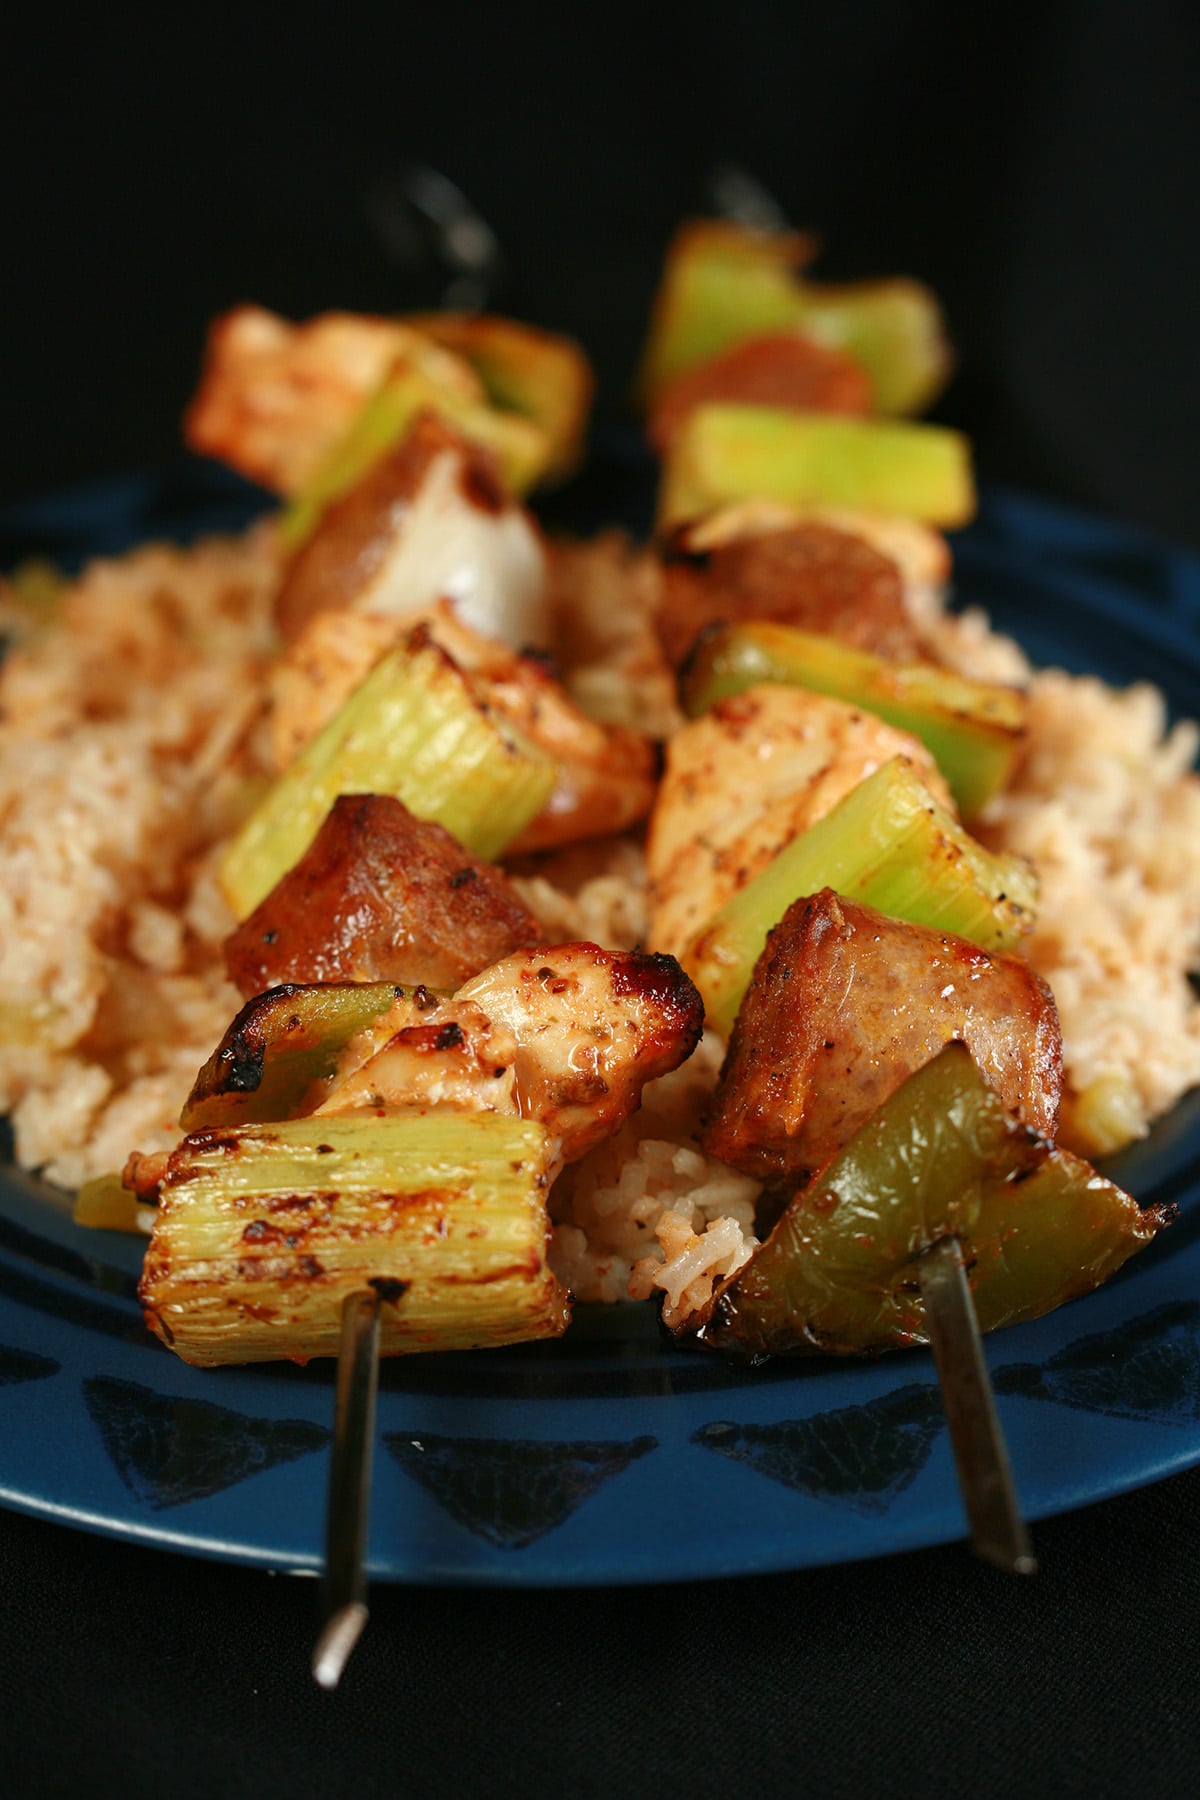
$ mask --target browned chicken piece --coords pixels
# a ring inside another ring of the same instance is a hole
[[[544,931],[498,868],[469,854],[441,824],[416,818],[400,800],[386,795],[345,795],[336,801],[308,852],[224,943],[228,976],[246,998],[285,983],[391,981],[453,991],[474,974],[518,948],[540,942]]]
[[[511,854],[550,848],[625,830],[647,816],[654,801],[658,763],[655,746],[644,734],[629,727],[599,724],[576,705],[540,657],[521,655],[463,625],[450,607],[441,606],[432,622],[433,637],[469,675],[480,699],[558,763],[558,777],[547,804],[510,848]],[[406,633],[412,621],[332,612],[314,616],[279,667],[274,678],[272,749],[279,768],[286,767],[351,694],[380,656]]]
[[[259,306],[242,305],[218,317],[210,327],[200,384],[184,418],[185,440],[193,451],[219,459],[280,495],[292,496],[307,484],[368,399],[399,362],[410,362],[468,405],[484,399],[483,387],[467,363],[407,326],[382,317],[331,312],[297,325]]]
[[[703,1141],[706,1152],[766,1182],[797,1179],[818,1169],[837,1153],[902,1082],[952,1040],[964,1041],[986,1080],[1009,1109],[1041,1137],[1054,1138],[1062,1078],[1062,1043],[1057,1012],[1048,987],[1019,957],[987,953],[964,939],[897,921],[827,890],[795,902],[768,938],[734,1028]]]
[[[679,1066],[692,1053],[701,1035],[704,1007],[697,991],[674,959],[575,943],[509,956],[466,983],[453,998],[426,1008],[419,1020],[401,1025],[376,1052],[336,1085],[319,1109],[322,1115],[367,1110],[384,1112],[429,1105],[461,1106],[534,1118],[561,1141],[561,1161],[572,1162],[617,1129],[639,1104],[644,1083]]]
[[[349,609],[390,617],[408,617],[448,597],[476,628],[490,630],[518,648],[544,642],[549,630],[543,602],[545,571],[541,537],[528,514],[508,497],[492,453],[471,443],[431,412],[424,412],[397,446],[384,453],[349,491],[331,503],[286,572],[276,602],[276,620],[286,641],[293,641],[316,614]]]
[[[914,737],[851,705],[801,689],[764,684],[724,700],[677,732],[667,744],[665,773],[656,800],[647,843],[651,911],[650,944],[679,957],[720,908],[784,848],[880,766],[897,755],[907,757],[922,780],[942,803],[952,808],[951,797],[929,751]]]
[[[658,390],[647,425],[647,434],[657,454],[665,456],[679,427],[696,407],[712,402],[764,405],[803,411],[820,411],[866,415],[872,408],[871,382],[863,366],[844,351],[793,331],[757,335],[681,372]]]
[[[904,603],[903,586],[897,565],[861,538],[822,522],[807,521],[782,530],[757,533],[704,548],[695,547],[696,524],[686,522],[671,535],[662,549],[662,575],[657,623],[665,654],[676,667],[683,662],[702,630],[714,623],[765,620],[828,634],[844,642],[896,660],[914,660],[919,653],[919,640]]]

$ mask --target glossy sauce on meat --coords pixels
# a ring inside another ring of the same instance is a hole
[[[400,800],[388,796],[346,794],[335,803],[308,852],[225,942],[225,961],[230,978],[247,997],[286,982],[397,982],[450,990],[518,947],[538,943],[544,932],[499,868],[470,855],[439,823],[417,819]]]
[[[1055,1136],[1062,1076],[1062,1043],[1055,1004],[1045,983],[1019,957],[988,953],[964,939],[898,921],[826,891],[796,902],[769,936],[734,1028],[704,1139],[707,1152],[764,1181],[798,1177],[823,1166],[907,1078],[953,1039],[964,1042],[988,1084],[1008,1109],[1044,1138]]]

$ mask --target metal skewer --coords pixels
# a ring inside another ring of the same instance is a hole
[[[364,1567],[369,1515],[379,1359],[380,1296],[377,1290],[363,1290],[348,1295],[343,1304],[326,1528],[324,1622],[313,1653],[312,1668],[315,1681],[326,1690],[335,1688],[368,1618]]]
[[[996,1412],[993,1392],[982,1349],[980,1333],[958,1241],[951,1236],[938,1241],[918,1262],[918,1276],[972,1543],[977,1553],[1008,1572],[1031,1575],[1038,1568],[1028,1530],[1020,1513],[1007,1448]]]

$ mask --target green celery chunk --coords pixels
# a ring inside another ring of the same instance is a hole
[[[594,384],[589,362],[580,347],[569,338],[496,315],[440,312],[411,315],[404,321],[466,360],[479,376],[493,405],[533,421],[546,435],[546,477],[568,473],[579,461]]]
[[[308,849],[335,800],[343,793],[389,794],[403,801],[416,816],[440,823],[475,855],[494,860],[542,808],[554,785],[557,766],[477,701],[465,675],[420,626],[403,643],[384,657],[266,795],[226,851],[219,873],[222,888],[238,920],[245,919]]]
[[[398,1116],[315,1118],[197,1133],[185,1139],[170,1158],[139,1290],[149,1325],[187,1362],[200,1365],[337,1355],[344,1298],[373,1284],[381,1296],[381,1349],[384,1354],[475,1348],[560,1335],[569,1320],[569,1298],[546,1261],[550,1230],[545,1197],[555,1169],[557,1143],[539,1123],[497,1115],[450,1111]]]
[[[938,396],[949,374],[951,358],[937,302],[924,285],[904,277],[844,285],[798,284],[797,324],[821,343],[846,351],[866,369],[872,383],[874,411],[887,415],[913,415],[922,412]]]
[[[185,1131],[285,1120],[313,1111],[322,1103],[348,1041],[386,1016],[401,992],[391,983],[289,985],[274,988],[250,1000],[230,1025],[216,1051],[200,1070],[179,1120]]]
[[[1006,785],[1018,756],[1026,727],[1027,704],[1024,695],[1015,688],[975,680],[929,664],[898,665],[829,637],[765,621],[714,627],[698,643],[683,674],[680,697],[689,716],[697,717],[719,700],[765,682],[799,686],[858,706],[915,735],[932,752],[962,814],[969,819]]]
[[[979,1324],[984,1331],[1034,1318],[1101,1284],[1172,1219],[1174,1208],[1145,1209],[1080,1158],[1046,1143],[1006,1112],[961,1044],[951,1044],[892,1095],[843,1150],[791,1199],[766,1242],[720,1292],[699,1334],[706,1343],[752,1355],[869,1353],[929,1342],[917,1268],[919,1257],[946,1236],[960,1240]]]
[[[946,529],[967,523],[976,509],[968,441],[958,432],[933,425],[726,403],[699,406],[685,419],[673,441],[663,472],[658,521],[661,530],[739,499],[764,498],[800,506],[833,506],[904,516]]]
[[[140,1229],[138,1219],[139,1201],[135,1193],[125,1187],[119,1173],[111,1172],[93,1178],[82,1185],[76,1196],[72,1211],[74,1222],[83,1227],[135,1233]]]
[[[827,887],[894,917],[966,938],[989,950],[1011,950],[1031,924],[1038,894],[1030,866],[1015,856],[991,854],[971,838],[920,781],[907,759],[898,756],[882,766],[778,854],[771,863],[727,902],[693,941],[681,961],[703,995],[708,1021],[727,1036],[769,932],[796,899]]]
[[[763,232],[722,223],[700,222],[682,229],[668,253],[639,377],[641,396],[647,403],[664,383],[683,371],[753,337],[793,328],[826,344],[845,350],[861,363],[871,379],[874,411],[889,414],[915,414],[930,404],[945,383],[952,361],[936,296],[919,282],[902,277],[835,285],[815,283],[798,277],[794,269],[811,254],[812,244],[797,234]]]
[[[505,481],[514,493],[523,493],[542,474],[547,458],[547,437],[542,427],[530,419],[481,404],[471,404],[440,389],[425,371],[406,366],[375,390],[308,484],[282,512],[279,529],[286,549],[294,552],[311,535],[327,506],[354,486],[383,454],[400,442],[423,410],[432,410],[468,438],[495,452]]]

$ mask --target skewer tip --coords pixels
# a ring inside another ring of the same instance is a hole
[[[361,1602],[352,1602],[336,1610],[327,1620],[319,1636],[313,1653],[312,1672],[317,1684],[327,1691],[335,1689],[369,1616],[367,1606]]]

